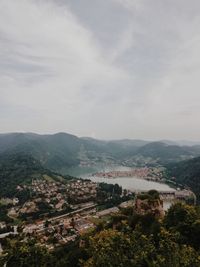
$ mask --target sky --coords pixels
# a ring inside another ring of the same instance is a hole
[[[200,140],[200,7],[200,0],[194,0],[45,0],[0,0],[0,132],[26,132],[47,133],[66,132],[81,136],[89,136],[101,139],[120,139],[124,138],[161,140],[166,139],[176,140],[180,139],[195,140]]]

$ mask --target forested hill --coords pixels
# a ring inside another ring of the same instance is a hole
[[[193,147],[189,147],[174,145],[169,145],[165,143],[161,142],[153,142],[148,144],[147,144],[139,148],[137,152],[138,155],[142,155],[144,157],[150,157],[154,159],[158,159],[158,162],[162,164],[162,163],[178,161],[185,158],[189,158],[191,156],[195,155],[195,152],[199,153],[197,152],[199,151],[195,151]]]
[[[0,153],[6,153],[4,152],[13,153],[21,153],[30,154],[42,164],[46,168],[58,169],[63,166],[71,166],[75,165],[79,163],[77,156],[80,149],[81,144],[78,138],[72,135],[61,133],[53,135],[41,135],[30,133],[12,133],[0,135]]]
[[[200,157],[197,157],[197,158],[168,165],[167,168],[170,176],[174,176],[176,179],[176,181],[182,184],[186,185],[191,188],[194,193],[196,194],[198,202],[200,203]]]
[[[17,185],[29,183],[31,182],[32,178],[43,179],[44,176],[49,177],[52,179],[58,179],[59,175],[45,168],[34,158],[31,155],[23,153],[13,153],[9,154],[4,154],[0,155],[0,197],[12,197],[16,194],[17,190],[16,189]],[[62,178],[68,179],[73,178],[65,176]]]
[[[130,140],[126,139],[122,140],[114,140],[108,141],[98,140],[91,138],[80,138],[76,136],[65,133],[60,133],[49,135],[42,135],[31,133],[12,133],[8,134],[0,134],[0,155],[3,153],[21,153],[30,154],[41,163],[43,167],[59,172],[63,169],[67,169],[73,166],[77,166],[81,163],[87,165],[91,163],[104,163],[108,160],[115,163],[120,164],[124,162],[128,162],[131,164],[139,160],[141,164],[147,162],[165,163],[187,159],[198,156],[200,156],[200,146],[180,146],[169,141],[157,142],[152,142],[141,140]]]

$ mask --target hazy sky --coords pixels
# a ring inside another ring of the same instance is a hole
[[[55,0],[0,0],[0,132],[25,131],[42,133],[67,132],[82,136],[90,136],[98,138],[184,139],[199,140],[200,136],[200,0],[195,0]]]

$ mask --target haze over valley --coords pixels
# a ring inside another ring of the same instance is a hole
[[[65,133],[60,133],[49,135],[40,135],[32,133],[12,133],[8,134],[0,134],[0,156],[5,154],[20,153],[29,154],[38,160],[44,167],[64,173],[69,172],[72,167],[97,167],[102,165],[106,166],[119,165],[130,167],[161,165],[172,162],[176,162],[200,156],[200,145],[181,145],[177,142],[167,141],[160,141],[154,142],[142,140],[134,140],[128,139],[104,141],[91,138],[80,138],[76,136]]]

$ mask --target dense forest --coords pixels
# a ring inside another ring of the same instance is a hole
[[[169,177],[174,177],[175,181],[182,184],[187,186],[191,188],[191,190],[195,193],[197,197],[198,203],[200,203],[200,157],[198,157],[193,159],[167,165],[167,168]]]
[[[7,267],[14,267],[18,266],[25,267],[82,267],[173,267],[200,267],[200,212],[199,207],[189,206],[179,203],[171,207],[163,219],[159,219],[150,213],[143,215],[136,214],[133,208],[121,209],[119,213],[111,217],[109,221],[100,222],[97,228],[93,231],[83,235],[76,242],[50,253],[47,250],[36,245],[34,239],[28,239],[26,243],[19,240],[7,238],[4,242],[8,246],[6,258],[2,259],[1,266],[7,261]]]

